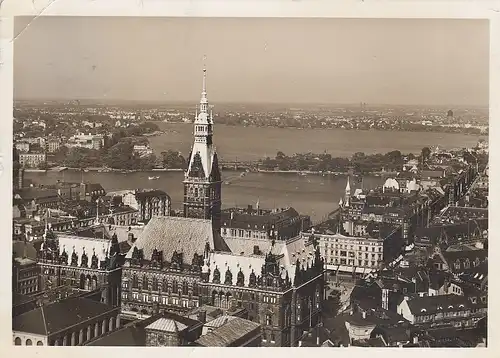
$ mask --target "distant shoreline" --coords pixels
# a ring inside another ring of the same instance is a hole
[[[183,172],[185,169],[174,169],[162,168],[147,170],[138,169],[130,170],[91,167],[87,168],[54,167],[45,170],[39,169],[25,169],[26,172],[60,172],[68,170],[69,171],[78,171],[104,173],[120,173],[124,174],[133,173],[178,172]],[[342,176],[349,175],[349,171],[312,171],[290,170],[272,170],[258,169],[250,172],[254,173],[271,174],[292,174],[304,176],[311,175],[334,176]],[[398,172],[390,171],[375,171],[362,174],[357,173],[356,176],[375,176],[394,175]],[[223,170],[227,172],[233,172],[246,173],[245,170],[232,169],[228,168]]]
[[[459,130],[455,131],[449,130],[440,130],[444,127],[431,126],[428,128],[434,128],[437,130],[412,130],[389,128],[391,129],[371,128],[351,128],[329,127],[309,127],[285,126],[265,125],[243,124],[221,123],[217,123],[232,127],[237,127],[268,128],[289,129],[304,130],[308,129],[325,130],[334,130],[357,131],[362,131],[367,132],[371,131],[376,132],[395,132],[418,133],[431,133],[454,134],[458,134],[479,137],[489,137],[489,132],[485,133],[467,133],[469,132]],[[189,122],[179,121],[150,120],[146,122],[159,123],[170,125],[183,124],[193,124]],[[163,134],[168,134],[168,131],[163,131]],[[456,127],[448,127],[452,129]]]

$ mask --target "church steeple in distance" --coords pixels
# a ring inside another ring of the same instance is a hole
[[[349,206],[350,202],[350,196],[351,192],[350,185],[350,178],[348,175],[347,180],[347,182],[345,190],[344,203],[345,206]]]
[[[184,216],[193,218],[212,219],[214,224],[214,230],[220,230],[221,204],[221,178],[216,150],[213,144],[213,116],[209,108],[209,104],[207,96],[206,79],[207,72],[205,68],[203,70],[203,80],[201,98],[194,122],[194,141],[189,158],[188,166],[185,172],[184,185]]]

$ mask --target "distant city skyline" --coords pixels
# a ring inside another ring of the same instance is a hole
[[[15,34],[21,32],[28,22],[33,22],[16,40],[14,46],[14,100],[83,100],[109,102],[198,102],[201,89],[202,68],[206,63],[209,99],[211,103],[328,104],[353,104],[364,102],[371,105],[489,106],[489,22],[481,20],[381,19],[283,19],[181,18],[39,17],[33,18],[15,18]]]

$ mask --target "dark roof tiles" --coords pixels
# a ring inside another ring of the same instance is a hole
[[[201,337],[196,341],[199,345],[207,347],[226,347],[231,346],[246,335],[258,330],[260,329],[260,324],[244,319],[237,317],[235,317],[223,325],[209,333]]]
[[[113,308],[103,303],[88,299],[77,297],[75,298],[70,298],[43,306],[42,306],[13,318],[12,323],[12,330],[29,333],[42,335],[46,336],[61,331],[97,316],[104,314],[112,310]]]

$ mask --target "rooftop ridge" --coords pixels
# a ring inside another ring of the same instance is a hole
[[[50,333],[48,329],[46,320],[44,310],[44,305],[42,304],[40,308],[41,310],[41,312],[43,323],[44,328],[47,334]]]
[[[172,216],[155,216],[151,218],[150,222],[156,219],[156,221],[160,220],[170,220],[175,221],[173,220],[183,221],[198,222],[202,222],[211,223],[211,220],[209,219],[193,218],[188,217]],[[148,225],[144,226],[147,227]]]
[[[87,240],[99,242],[104,242],[109,243],[107,242],[111,241],[111,238],[99,237],[89,237],[73,235],[68,235],[64,233],[60,233],[62,234],[58,234],[58,239],[60,239],[62,237],[69,239]]]

